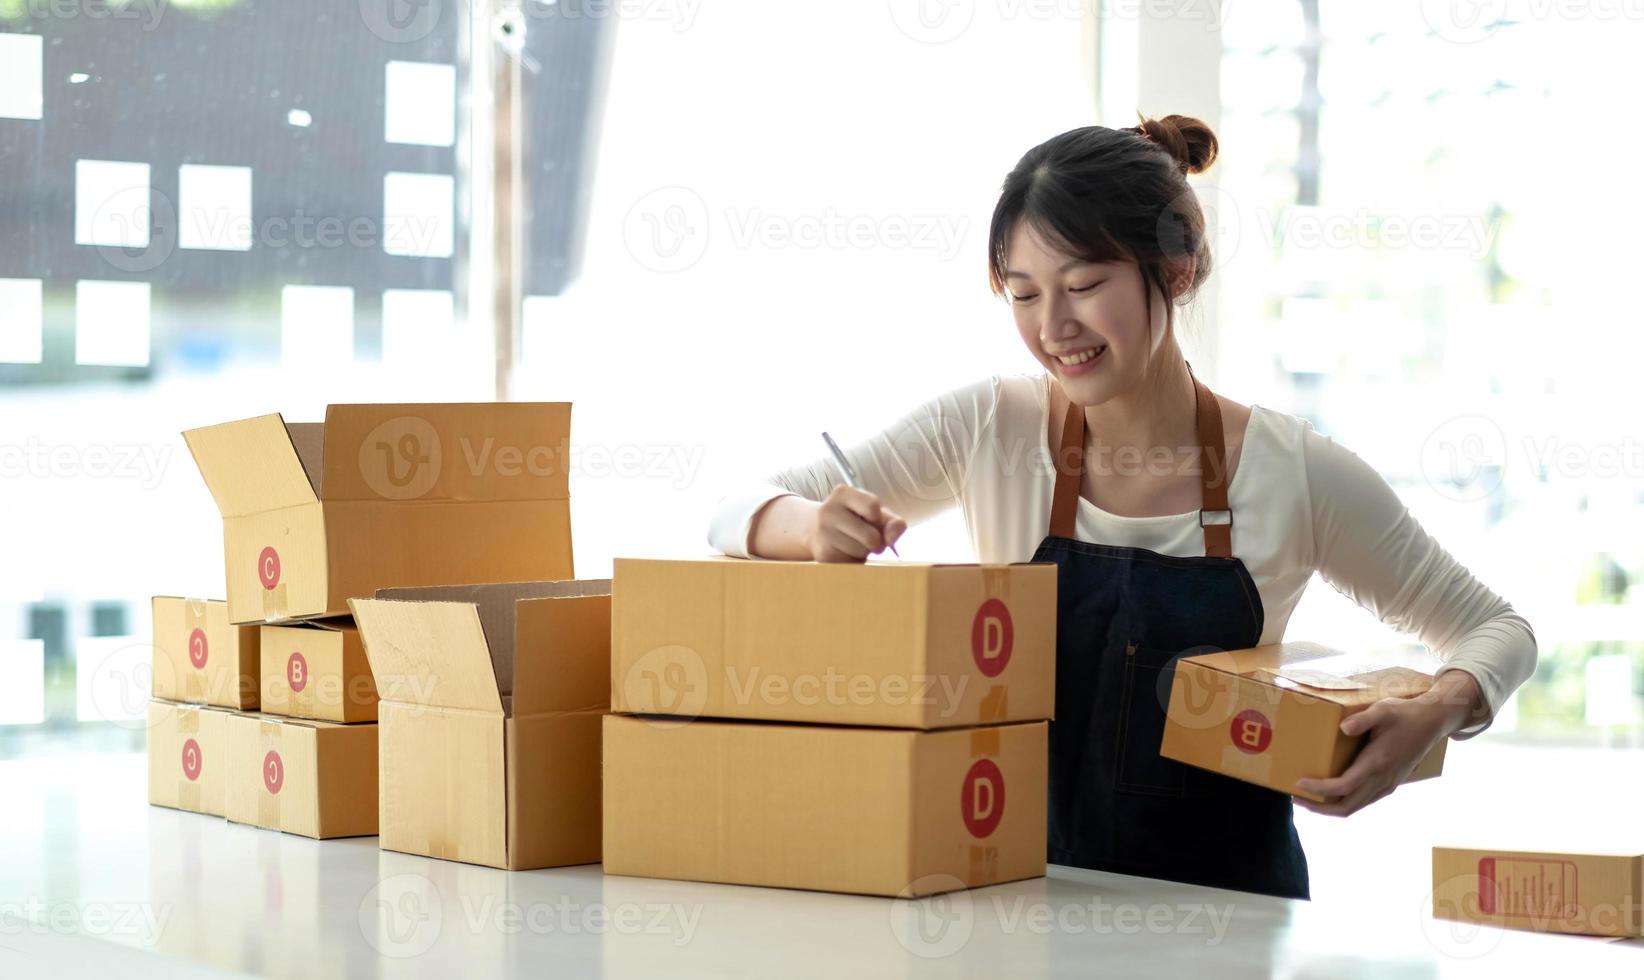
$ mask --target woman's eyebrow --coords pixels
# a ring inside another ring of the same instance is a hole
[[[1075,258],[1069,260],[1057,269],[1057,273],[1063,273],[1075,267],[1085,265],[1096,265],[1101,263],[1090,260]],[[1031,278],[1027,273],[1008,269],[1004,278],[1018,278],[1027,279]]]

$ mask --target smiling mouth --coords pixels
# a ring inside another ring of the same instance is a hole
[[[1060,363],[1067,366],[1076,366],[1094,359],[1107,350],[1107,345],[1104,345],[1067,355],[1058,355],[1054,358]]]

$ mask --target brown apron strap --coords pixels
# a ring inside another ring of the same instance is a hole
[[[1205,554],[1209,557],[1232,558],[1231,540],[1232,514],[1228,503],[1227,454],[1219,402],[1213,393],[1192,374],[1191,363],[1186,363],[1196,391],[1198,440],[1201,447],[1202,508],[1199,517],[1205,540]]]
[[[1054,460],[1056,474],[1050,519],[1049,533],[1053,536],[1070,538],[1074,536],[1076,509],[1083,470],[1083,458],[1085,419],[1082,409],[1068,400],[1059,383],[1053,378],[1047,377],[1050,398],[1048,418],[1054,419],[1059,412],[1063,418],[1061,437]]]
[[[1213,393],[1194,376],[1188,363],[1196,394],[1196,425],[1201,448],[1202,506],[1199,516],[1204,535],[1206,557],[1232,558],[1231,532],[1232,515],[1228,500],[1227,453],[1219,403]],[[1063,417],[1061,437],[1055,459],[1056,475],[1051,509],[1049,534],[1058,537],[1073,538],[1083,465],[1085,420],[1083,411],[1067,399],[1058,382],[1047,375],[1049,394],[1048,418],[1054,419],[1059,412]]]

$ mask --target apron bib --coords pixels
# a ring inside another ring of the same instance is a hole
[[[1293,824],[1290,796],[1159,756],[1174,663],[1179,656],[1257,646],[1265,621],[1260,595],[1244,564],[1232,555],[1224,433],[1216,396],[1195,378],[1198,439],[1202,452],[1204,557],[1169,557],[1143,549],[1086,543],[1073,538],[1083,463],[1085,414],[1049,379],[1051,418],[1064,417],[1049,530],[1033,558],[1058,565],[1058,602],[1055,719],[1050,725],[1049,862],[1294,898],[1310,897],[1306,860]]]

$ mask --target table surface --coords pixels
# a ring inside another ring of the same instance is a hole
[[[682,976],[1050,976],[1365,977],[1644,976],[1644,943],[1542,935],[1447,923],[1428,916],[1426,884],[1401,898],[1337,889],[1329,901],[1298,902],[1060,867],[1044,878],[914,901],[601,875],[599,866],[512,873],[380,851],[375,838],[318,842],[147,805],[143,757],[120,754],[0,762],[6,804],[0,808],[0,976],[204,976],[357,977],[534,975],[623,977]]]

